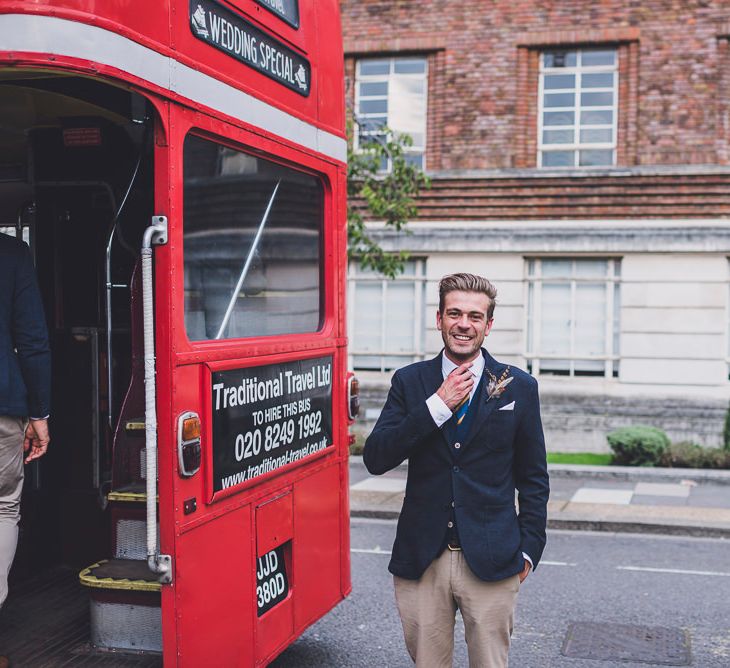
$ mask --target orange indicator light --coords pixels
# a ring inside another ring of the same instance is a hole
[[[189,441],[200,437],[201,431],[201,426],[200,419],[197,417],[186,418],[183,422],[182,435],[183,441]]]

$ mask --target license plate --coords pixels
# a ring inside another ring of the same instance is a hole
[[[284,556],[284,546],[282,545],[257,558],[256,578],[257,582],[256,592],[257,606],[257,613],[259,617],[279,603],[286,599],[289,589],[289,585],[286,572]]]

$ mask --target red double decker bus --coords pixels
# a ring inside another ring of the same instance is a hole
[[[147,3],[82,0],[0,1],[0,228],[26,239],[34,253],[53,351],[52,445],[47,456],[26,472],[21,540],[0,632],[0,646],[18,666],[93,660],[96,651],[147,653],[167,666],[249,666],[265,664],[349,593],[348,422],[355,401],[348,389],[344,314],[346,157],[342,48],[337,0],[161,0]]]

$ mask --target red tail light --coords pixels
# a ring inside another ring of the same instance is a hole
[[[359,414],[360,409],[359,382],[352,372],[349,372],[347,379],[347,391],[348,413],[348,419],[352,423]]]

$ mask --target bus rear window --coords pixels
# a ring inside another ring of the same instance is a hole
[[[323,191],[320,181],[315,177],[190,134],[184,146],[184,242],[185,324],[188,338],[194,341],[315,332],[320,328],[322,319],[322,247]]]

